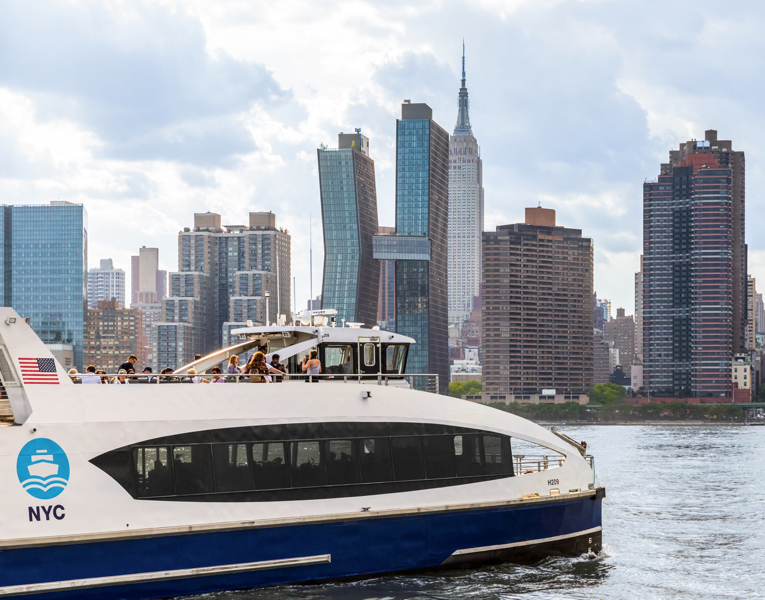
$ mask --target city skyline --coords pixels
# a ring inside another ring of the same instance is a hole
[[[759,113],[759,83],[750,76],[761,60],[753,30],[765,21],[765,10],[753,4],[731,7],[678,3],[657,22],[647,1],[607,10],[566,1],[552,4],[522,3],[511,11],[500,3],[424,5],[413,12],[369,4],[376,28],[363,19],[342,19],[343,7],[310,7],[304,21],[279,6],[233,16],[232,6],[222,1],[213,13],[205,7],[135,6],[124,12],[94,4],[52,4],[42,21],[22,5],[2,7],[2,28],[9,62],[0,79],[0,154],[7,157],[0,181],[6,204],[44,204],[57,199],[84,203],[91,217],[91,260],[109,257],[126,272],[136,242],[161,249],[162,269],[174,271],[175,233],[184,226],[188,212],[218,211],[228,223],[244,211],[272,210],[283,216],[282,225],[294,233],[298,305],[308,299],[308,255],[307,220],[320,209],[314,150],[321,143],[331,143],[337,132],[360,127],[374,140],[380,224],[392,224],[394,211],[395,133],[392,124],[402,98],[428,102],[441,122],[451,127],[460,75],[461,41],[465,37],[470,68],[471,120],[480,127],[487,204],[485,230],[521,219],[524,206],[555,207],[563,223],[586,230],[595,241],[595,290],[632,313],[632,277],[640,258],[641,181],[655,176],[655,166],[676,140],[699,137],[706,128],[724,131],[749,153],[750,232],[763,227],[757,200],[765,187],[765,173],[755,167],[765,160],[756,138],[765,125]],[[744,60],[722,64],[715,41],[733,30]],[[750,237],[750,274],[765,281],[765,243]],[[321,283],[321,239],[314,239],[314,291]],[[326,30],[360,49],[357,53],[325,43]],[[131,43],[153,38],[162,30],[163,44]],[[712,77],[720,83],[712,89],[695,83]],[[683,77],[676,76],[676,64],[685,64]]]

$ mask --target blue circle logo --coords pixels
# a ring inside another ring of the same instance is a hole
[[[17,460],[17,475],[22,486],[29,494],[38,499],[47,500],[54,498],[60,494],[67,485],[70,475],[70,468],[68,459],[62,448],[50,439],[40,438],[29,441],[21,450]]]

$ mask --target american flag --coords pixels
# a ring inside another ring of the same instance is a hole
[[[54,358],[19,358],[19,362],[21,370],[23,382],[26,384],[58,384],[59,382]]]

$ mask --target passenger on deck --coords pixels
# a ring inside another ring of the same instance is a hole
[[[153,383],[156,379],[153,375],[153,369],[150,367],[145,367],[143,371],[143,372],[146,376],[144,380],[145,380],[146,383]]]
[[[127,373],[125,369],[120,369],[117,376],[110,382],[113,384],[128,384],[129,382],[126,377]]]
[[[122,363],[119,367],[120,371],[124,369],[126,373],[131,369],[135,370],[135,365],[137,361],[137,357],[135,355],[131,354],[128,358],[126,362]]]
[[[175,383],[179,381],[177,378],[171,377],[160,377],[160,383]],[[161,369],[160,375],[171,375],[174,373],[173,369],[167,368]]]
[[[80,378],[78,376],[77,369],[73,368],[68,371],[68,374],[73,383],[77,384],[81,384],[82,382]]]
[[[239,355],[234,355],[230,357],[227,369],[227,373],[233,377],[228,377],[228,381],[234,382],[238,382],[239,378],[232,375],[238,375],[242,373],[243,369],[239,367]]]
[[[280,358],[279,354],[273,354],[271,361],[269,366],[278,371],[282,373],[287,374],[287,370],[285,366],[279,362]],[[279,376],[274,377],[274,382],[279,383],[283,381],[283,377]]]
[[[310,359],[307,355],[303,357],[302,366],[302,371],[308,375],[317,375],[321,373],[321,364],[318,358],[318,350],[310,350]],[[308,382],[318,382],[319,378],[310,378],[305,380]]]
[[[102,384],[101,380],[96,374],[96,369],[94,365],[89,365],[86,369],[86,375],[81,378],[82,384]]]
[[[194,359],[194,363],[202,358],[202,355],[200,354],[195,354]]]
[[[224,383],[226,382],[225,378],[221,376],[221,371],[220,367],[216,366],[211,369],[211,372],[214,376],[212,380],[211,379],[211,383]]]
[[[110,383],[108,378],[106,375],[106,371],[100,369],[94,372],[98,375],[100,375],[100,379],[102,384],[106,384]]]
[[[270,382],[269,373],[282,374],[281,372],[267,364],[265,360],[264,352],[258,351],[251,358],[246,367],[246,373],[251,374],[250,381],[254,383]]]
[[[192,368],[188,370],[188,374],[192,377],[190,377],[192,383],[200,383],[204,381],[204,378],[200,377],[197,377],[197,371]]]

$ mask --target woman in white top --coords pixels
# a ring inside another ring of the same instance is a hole
[[[113,384],[127,384],[129,383],[126,376],[128,372],[124,369],[120,369],[117,376],[110,382]]]

